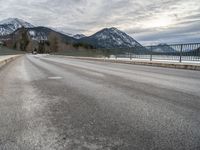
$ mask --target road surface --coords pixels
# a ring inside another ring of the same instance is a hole
[[[0,69],[0,149],[5,150],[75,150],[145,150],[200,150],[200,72],[196,71],[182,70],[143,66],[139,66],[82,60],[71,59],[61,56],[25,55],[12,62]]]

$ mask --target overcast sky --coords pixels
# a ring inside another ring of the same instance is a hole
[[[41,25],[59,29],[65,32],[74,34],[79,33],[90,35],[99,30],[106,27],[116,27],[130,35],[141,43],[144,44],[167,43],[194,42],[200,42],[200,0],[0,0],[0,19],[2,20],[6,18],[13,17],[19,18],[31,23],[36,26]]]

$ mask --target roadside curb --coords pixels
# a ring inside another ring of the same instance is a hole
[[[13,61],[22,55],[15,55],[13,56],[12,56],[8,58],[1,60],[0,61],[0,68],[12,61]]]
[[[66,57],[76,59],[88,60],[104,62],[118,63],[125,64],[141,65],[148,66],[160,67],[169,68],[182,69],[191,70],[195,70],[200,71],[200,64],[187,64],[179,63],[163,62],[155,62],[151,61],[153,62],[139,61],[134,61],[118,60],[112,60],[99,58],[83,57],[78,57],[68,56],[64,56]]]

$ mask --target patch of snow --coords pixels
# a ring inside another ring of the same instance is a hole
[[[84,34],[77,34],[73,36],[75,39],[80,39],[86,37]]]
[[[31,36],[35,36],[36,35],[35,31],[31,31],[33,30],[29,31],[29,33]]]

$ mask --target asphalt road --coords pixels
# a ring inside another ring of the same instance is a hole
[[[126,150],[200,150],[200,72],[196,71],[182,70],[143,66],[137,66],[125,64],[119,64],[71,59],[59,56],[38,56],[27,55],[19,58],[0,69],[0,150],[67,150]]]

